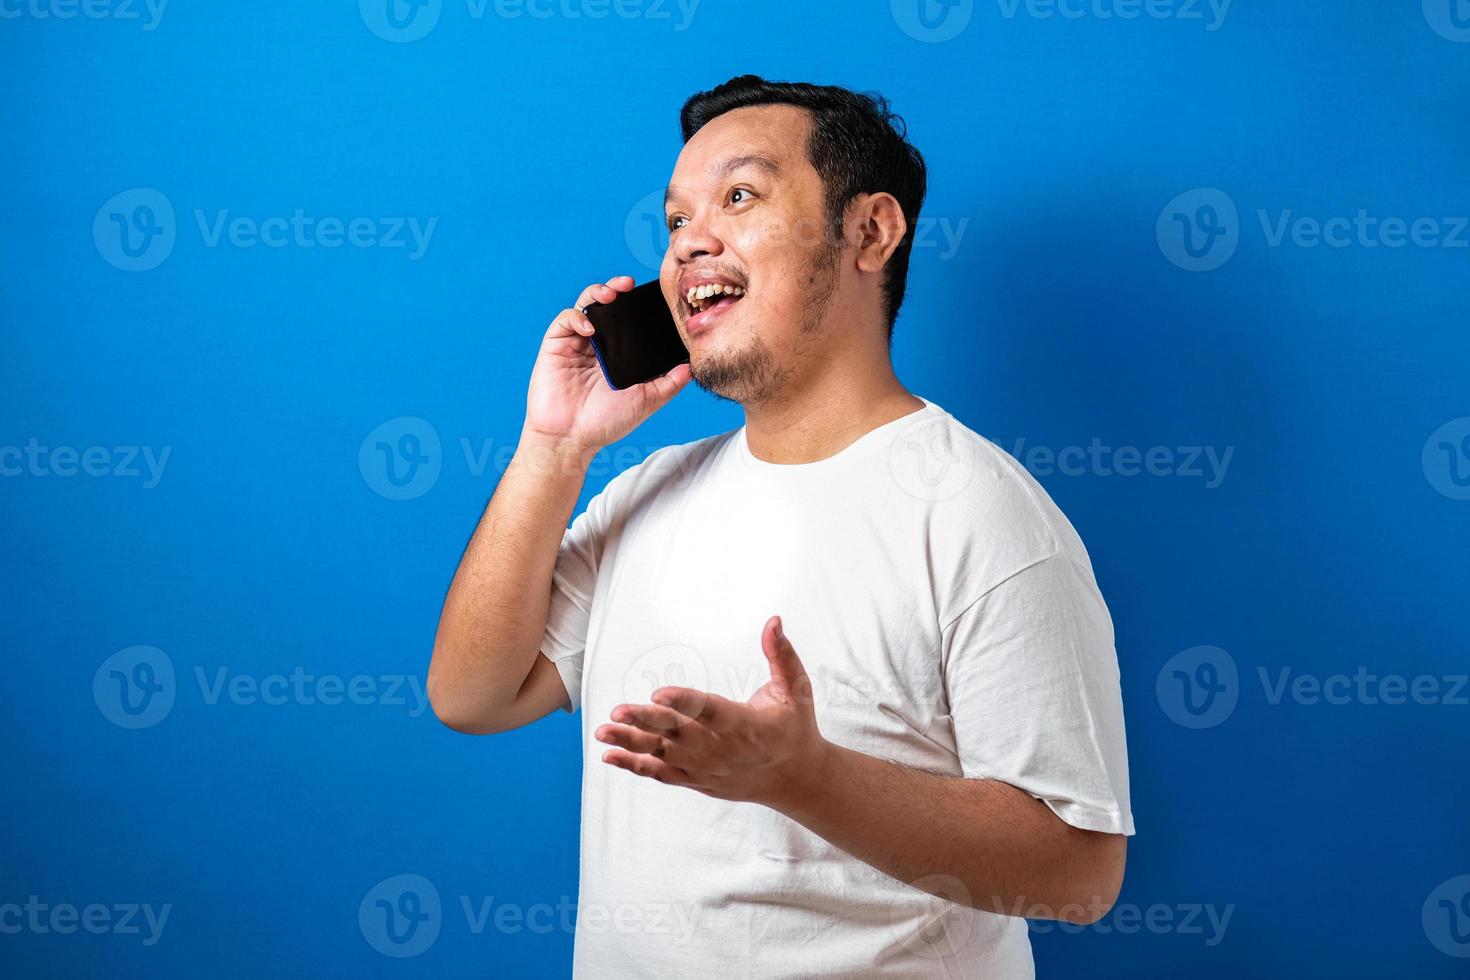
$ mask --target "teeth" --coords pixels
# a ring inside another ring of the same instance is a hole
[[[701,312],[710,305],[710,300],[727,295],[739,297],[744,295],[744,289],[740,287],[726,284],[706,284],[699,286],[693,287],[688,290],[686,297],[688,304],[698,312]]]

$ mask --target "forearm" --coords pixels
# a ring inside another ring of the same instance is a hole
[[[428,691],[437,715],[453,727],[470,729],[494,717],[510,704],[532,668],[547,623],[552,575],[559,546],[580,493],[592,455],[525,432],[468,544],[452,582],[441,613],[428,678]]]
[[[897,879],[973,907],[996,913],[1092,922],[1110,909],[1121,885],[1127,838],[1077,829],[1063,822],[1043,803],[1015,787],[996,781],[934,775],[823,741],[821,758],[802,768],[811,775],[793,784],[773,806],[837,847]]]

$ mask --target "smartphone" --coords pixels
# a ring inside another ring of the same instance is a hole
[[[584,309],[595,330],[590,340],[606,381],[613,390],[621,390],[660,377],[679,364],[690,361],[690,354],[679,333],[658,281],[654,280],[619,295],[609,304],[591,302]]]

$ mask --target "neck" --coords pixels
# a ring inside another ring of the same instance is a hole
[[[795,464],[814,462],[836,454],[869,431],[925,407],[922,400],[906,390],[894,374],[885,346],[879,357],[865,357],[848,364],[816,362],[820,373],[794,378],[771,398],[745,406],[747,444],[755,457],[770,463]]]

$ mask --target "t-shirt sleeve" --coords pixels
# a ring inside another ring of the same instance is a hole
[[[1003,780],[1041,800],[1066,823],[1084,829],[1131,836],[1134,831],[1129,799],[1127,760],[1119,675],[1111,617],[1088,569],[1061,552],[1024,567],[968,604],[942,630],[942,650],[945,681],[960,764],[966,777]]]
[[[565,710],[575,712],[581,704],[581,680],[594,596],[606,532],[606,511],[610,486],[593,497],[584,511],[575,517],[563,535],[553,572],[547,625],[540,650],[556,666],[568,694],[569,702]]]

